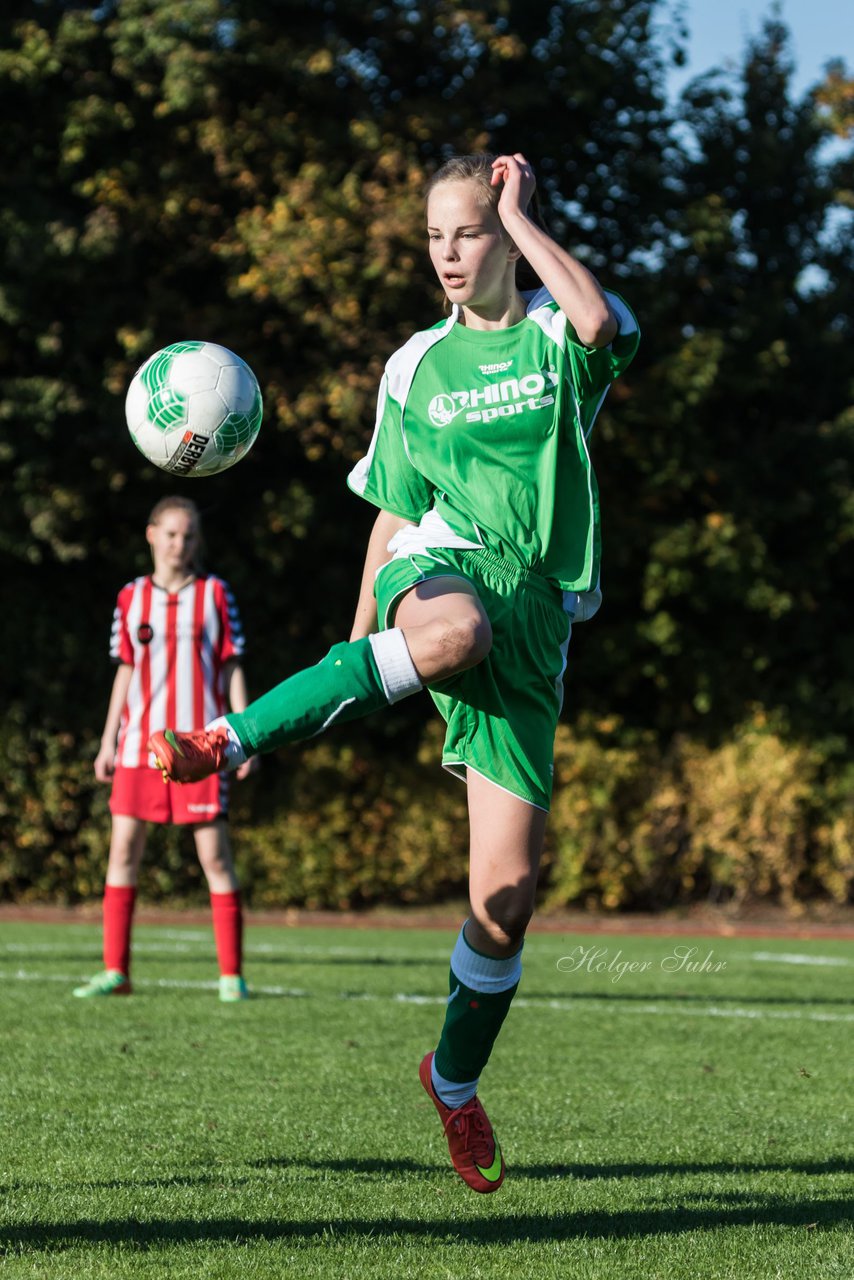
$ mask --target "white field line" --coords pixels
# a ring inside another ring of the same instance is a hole
[[[844,957],[790,953],[760,952],[751,953],[746,957],[756,961],[792,965],[840,967],[849,967],[854,964],[854,960]]]
[[[368,951],[350,947],[309,945],[291,945],[283,947],[270,944],[249,942],[244,947],[244,954],[280,958],[299,958],[305,956],[314,956],[363,960],[367,965],[387,960],[423,960],[426,964],[438,959],[448,961],[452,948],[451,941],[447,946],[429,951],[420,951],[416,957],[409,951],[384,948],[380,951]],[[184,935],[184,941],[176,941],[166,944],[134,940],[133,953],[176,955],[190,954],[200,946],[212,951],[214,945],[213,932],[194,936],[190,945],[188,935]],[[53,943],[2,943],[0,953],[15,955],[68,953],[68,945]]]
[[[372,952],[353,947],[291,944],[285,947],[273,944],[248,942],[244,948],[246,955],[281,957],[315,956],[364,960],[366,964],[384,961],[423,959],[427,963],[437,959],[446,960],[449,956],[449,946],[420,952],[417,957],[404,950],[383,948],[381,952]],[[188,954],[198,947],[213,949],[213,932],[163,931],[161,936],[171,939],[168,944],[141,940],[134,943],[134,953],[177,955]],[[854,967],[854,958],[796,953],[759,951],[732,956],[737,959],[776,964],[825,967]],[[51,943],[0,943],[0,952],[12,955],[67,953],[67,945]],[[546,956],[536,956],[537,961],[545,960]]]
[[[85,984],[85,979],[80,975],[48,974],[18,969],[14,971],[0,971],[0,981],[46,982],[77,986]],[[164,988],[185,990],[218,991],[218,982],[168,979],[139,979],[133,978],[133,988]],[[308,990],[278,986],[253,986],[252,991],[256,993],[298,998],[307,997],[311,994]]]
[[[245,949],[259,955],[287,956],[292,955],[326,955],[349,958],[372,958],[379,953],[352,946],[290,943],[284,945],[249,941]],[[213,936],[212,930],[202,931],[176,931],[157,928],[158,936],[179,941],[210,946]],[[429,958],[437,956],[448,958],[453,946],[453,933],[449,931],[450,943],[442,947],[418,953]],[[411,951],[382,947],[381,957],[412,958]],[[149,947],[153,950],[159,944],[150,942]]]
[[[854,1023],[854,1013],[827,1013],[818,1011],[763,1009],[709,1005],[704,1006],[681,1004],[675,1001],[666,1005],[655,1003],[628,1003],[607,996],[586,998],[582,1001],[556,998],[539,1000],[518,996],[513,1003],[514,1008],[574,1012],[591,1007],[608,1008],[609,1014],[624,1013],[656,1016],[703,1017],[735,1019]],[[400,993],[385,995],[367,992],[358,993],[340,992],[331,997],[344,1001],[387,1002],[420,1005],[446,1005],[447,997]],[[19,969],[0,971],[0,981],[22,981],[61,983],[71,986],[81,983],[80,975],[46,974]],[[164,979],[134,979],[134,985],[139,988],[216,991],[218,982]],[[251,990],[257,994],[293,998],[317,998],[317,993],[309,990],[272,985],[252,985]],[[322,999],[330,993],[321,993]]]

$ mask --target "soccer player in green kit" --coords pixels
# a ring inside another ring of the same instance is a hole
[[[552,758],[571,624],[593,615],[601,600],[598,496],[587,441],[608,387],[635,355],[640,333],[632,311],[528,215],[536,180],[524,155],[456,157],[436,172],[427,192],[429,255],[451,306],[449,317],[413,337],[389,359],[380,389],[376,424],[369,451],[349,475],[350,488],[380,509],[369,541],[351,641],[335,645],[320,663],[289,678],[238,714],[224,716],[199,733],[157,732],[149,743],[166,777],[187,782],[378,709],[427,687],[447,724],[442,764],[466,780],[470,829],[470,911],[452,951],[449,1000],[437,1049],[421,1062],[420,1079],[442,1120],[454,1168],[474,1191],[495,1192],[505,1176],[501,1149],[477,1094],[478,1082],[520,980],[523,938],[532,913],[551,788]],[[522,257],[543,284],[533,292],[520,292],[515,274]]]

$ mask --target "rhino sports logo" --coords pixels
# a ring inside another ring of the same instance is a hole
[[[462,409],[463,406],[456,403],[455,399],[460,393],[447,394],[443,392],[433,397],[428,407],[428,415],[432,424],[440,428],[449,425]]]
[[[508,417],[531,410],[542,409],[554,403],[554,389],[558,382],[558,374],[550,369],[544,372],[530,373],[518,378],[513,377],[478,388],[440,393],[431,398],[427,409],[429,420],[437,428],[447,427],[461,414],[465,413],[465,421],[469,423],[493,421],[500,417]]]

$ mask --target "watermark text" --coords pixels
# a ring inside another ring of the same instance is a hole
[[[624,956],[623,950],[619,949],[612,953],[608,947],[578,944],[569,954],[557,960],[557,970],[567,973],[608,974],[612,983],[617,983],[627,975],[645,973],[657,968],[667,973],[698,974],[713,974],[723,972],[726,968],[726,961],[716,958],[712,949],[704,953],[699,947],[682,944],[675,945],[659,960],[632,960]]]

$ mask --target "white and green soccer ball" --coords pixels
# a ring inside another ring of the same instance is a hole
[[[234,465],[248,452],[257,437],[262,418],[262,399],[257,379],[248,365],[231,350],[211,342],[185,341],[168,345],[151,356],[138,370],[131,381],[126,398],[126,419],[133,442],[142,454],[156,466],[178,477],[196,477],[214,475]]]

